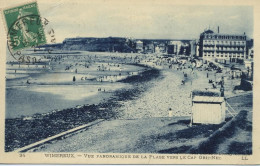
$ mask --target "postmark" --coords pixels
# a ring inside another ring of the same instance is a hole
[[[21,63],[33,63],[40,62],[41,57],[40,59],[38,56],[38,58],[33,55],[34,54],[40,50],[40,46],[46,44],[44,43],[38,42],[39,40],[51,43],[53,44],[56,43],[55,33],[54,29],[50,26],[49,25],[49,20],[38,15],[27,15],[20,18],[13,23],[8,30],[8,36],[15,36],[16,39],[18,38],[19,34],[19,30],[16,30],[18,26],[19,28],[20,22],[28,27],[36,27],[40,25],[41,25],[41,28],[39,32],[33,32],[34,37],[31,39],[35,41],[29,42],[27,40],[11,40],[9,37],[7,40],[7,46],[10,53],[14,59]],[[53,51],[49,48],[44,50],[49,54]],[[13,49],[19,47],[20,44],[24,48],[22,49]],[[29,33],[33,31],[28,30],[26,33],[28,32]],[[21,39],[22,37],[21,35],[19,38]],[[28,53],[28,49],[29,51],[31,53]],[[44,34],[46,33],[47,35]]]
[[[8,38],[8,44],[9,48],[13,51],[16,51],[31,47],[37,46],[39,45],[46,44],[46,39],[43,27],[43,25],[39,16],[39,12],[37,4],[37,2],[34,2],[23,5],[6,9],[3,10],[3,13],[6,24],[6,29],[8,29],[7,40]]]

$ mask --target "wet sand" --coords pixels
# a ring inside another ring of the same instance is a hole
[[[133,55],[109,53],[99,53],[79,52],[81,53],[69,56],[67,55],[53,54],[51,59],[46,59],[47,63],[39,65],[35,64],[19,64],[16,62],[12,62],[7,65],[6,86],[6,118],[18,118],[28,116],[32,116],[35,114],[45,114],[55,110],[60,110],[75,107],[79,105],[90,104],[97,104],[111,97],[112,92],[125,88],[129,88],[127,84],[117,82],[130,76],[137,75],[145,69],[145,67],[131,64]],[[72,80],[75,76],[75,81]]]
[[[122,88],[124,89],[114,91],[108,99],[102,101],[98,104],[94,104],[90,105],[87,104],[72,108],[60,110],[55,110],[46,114],[35,114],[30,118],[26,118],[6,119],[6,142],[5,147],[6,151],[11,151],[17,148],[20,148],[27,145],[62,132],[93,121],[97,119],[114,119],[120,117],[120,113],[114,109],[121,106],[120,101],[131,100],[131,99],[139,97],[139,95],[147,89],[147,87],[141,87],[137,85],[143,85],[143,84],[159,76],[160,74],[157,70],[153,69],[149,69],[136,76],[132,76],[138,81],[133,84],[127,88]]]

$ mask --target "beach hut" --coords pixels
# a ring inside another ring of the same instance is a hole
[[[224,97],[216,96],[194,96],[192,99],[192,114],[191,121],[192,123],[209,124],[219,124],[225,121],[225,111],[226,107],[225,106],[225,102]]]

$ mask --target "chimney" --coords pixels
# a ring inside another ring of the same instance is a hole
[[[219,25],[218,27],[218,34],[219,32]]]

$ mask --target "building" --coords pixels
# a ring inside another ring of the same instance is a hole
[[[248,49],[248,59],[253,59],[254,57],[254,47],[252,47]]]
[[[197,42],[196,45],[196,54],[195,52],[196,57],[199,57],[199,42]]]
[[[188,43],[182,43],[181,48],[180,46],[180,50],[178,54],[181,55],[185,55],[190,56],[191,54],[190,53],[191,49],[190,48],[190,44]]]
[[[253,39],[249,40],[247,42],[247,58],[249,59],[253,59],[254,57],[254,43]]]
[[[171,41],[167,44],[170,45],[174,45],[172,46],[173,48],[173,54],[178,55],[180,51],[181,47],[183,43],[180,41]]]
[[[245,33],[242,35],[220,34],[218,29],[218,33],[214,33],[212,30],[207,30],[202,33],[201,32],[199,43],[199,56],[203,58],[203,60],[207,60],[214,61],[222,63],[233,62],[239,62],[239,61],[247,59],[246,52],[246,41],[247,37],[246,37]]]
[[[225,106],[225,102],[224,97],[214,96],[194,96],[192,100],[192,117],[191,121],[192,123],[209,124],[219,124],[225,121],[225,111],[226,107]]]
[[[136,42],[136,51],[139,53],[143,52],[143,42],[139,40]]]
[[[155,53],[167,53],[167,47],[165,43],[160,43],[156,45],[155,48]]]
[[[170,54],[176,54],[175,51],[175,49],[176,45],[170,44],[168,44],[168,46],[167,53]]]
[[[196,56],[196,42],[197,44],[196,40],[191,40],[190,43],[190,54],[192,57]]]
[[[146,44],[144,47],[144,52],[147,53],[154,53],[154,44],[152,43],[148,43],[150,44]]]

